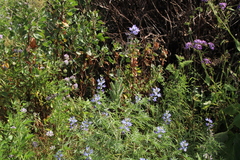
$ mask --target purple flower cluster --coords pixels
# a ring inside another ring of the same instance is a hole
[[[153,92],[153,93],[150,94],[150,98],[151,97],[154,99],[152,100],[156,102],[158,97],[161,97],[160,88],[155,87],[157,88],[152,88]]]
[[[137,104],[140,100],[141,102],[141,97],[137,95],[135,97],[135,101]]]
[[[133,26],[129,28],[129,31],[132,33],[130,34],[136,35],[140,32],[139,28],[135,25],[133,25]]]
[[[58,159],[56,160],[61,160],[61,157],[63,157],[62,151],[58,151],[54,157]]]
[[[204,58],[202,61],[202,63],[209,64],[211,64],[211,62],[208,58]]]
[[[124,125],[122,127],[118,127],[121,129],[126,130],[122,132],[122,133],[126,133],[124,132],[126,131],[129,132],[130,130],[130,128],[128,127],[132,126],[132,123],[129,121],[132,119],[128,118],[126,118],[120,122]]]
[[[203,2],[208,2],[208,0],[200,0]]]
[[[78,83],[76,83],[76,77],[73,75],[69,77],[65,77],[64,79],[67,83],[66,82],[67,85],[73,87],[71,88],[77,90],[78,88]]]
[[[227,3],[219,3],[220,8],[223,10],[227,7]]]
[[[162,119],[167,123],[165,124],[170,124],[171,120],[170,116],[171,118],[171,113],[170,115],[169,111],[166,111],[163,115]]]
[[[98,104],[101,104],[100,100],[101,98],[102,97],[98,94],[96,94],[92,97],[94,98],[90,101],[93,102],[94,102]]]
[[[86,160],[91,160],[93,159],[89,156],[92,154],[93,154],[93,149],[89,148],[91,147],[86,147],[85,150],[86,151],[82,154],[87,157]]]
[[[180,142],[181,149],[180,147],[179,150],[183,150],[185,153],[187,151],[187,147],[189,144],[185,141],[187,140],[182,140],[184,141]]]
[[[207,118],[205,119],[207,123],[206,124],[206,125],[208,128],[209,129],[213,128],[213,121],[211,119]]]
[[[69,120],[70,124],[70,128],[72,128],[77,125],[77,123],[76,125],[77,121],[75,117],[73,116],[74,117],[70,117]]]
[[[97,79],[98,84],[97,89],[102,90],[100,91],[104,91],[103,87],[104,89],[106,87],[105,83],[105,79],[103,77],[99,77],[101,78]]]
[[[165,130],[162,126],[160,127],[155,128],[158,130],[154,131],[154,133],[158,134],[158,138],[161,138],[162,137],[162,133],[163,133],[167,132]]]
[[[83,121],[80,127],[82,130],[88,131],[89,124],[90,125],[93,123],[89,121]]]
[[[185,45],[185,49],[188,49],[193,48],[198,50],[202,50],[203,46],[207,47],[207,46],[212,50],[216,49],[215,48],[215,46],[212,42],[208,42],[208,43],[204,40],[197,39],[195,40],[193,41],[195,42],[187,42]]]

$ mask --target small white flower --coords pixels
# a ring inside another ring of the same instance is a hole
[[[22,108],[20,111],[23,113],[26,113],[27,111],[27,109],[26,108]]]
[[[52,137],[53,135],[54,137],[53,131],[49,130],[51,131],[46,132],[46,136]]]

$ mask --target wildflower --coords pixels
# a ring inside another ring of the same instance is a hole
[[[68,60],[64,60],[64,64],[67,65],[69,64],[69,61]]]
[[[46,132],[46,136],[52,137],[53,135],[54,137],[53,131],[49,130],[51,131]]]
[[[90,124],[91,126],[92,122],[87,121],[83,121],[80,127],[82,130],[88,131],[89,129],[88,128]]]
[[[92,148],[91,150],[90,147],[86,147],[85,150],[84,154],[82,155],[86,156],[90,156],[93,152]]]
[[[92,102],[96,102],[97,104],[101,104],[101,102],[99,101],[101,98],[99,94],[95,94],[92,100],[90,101]]]
[[[78,89],[78,84],[76,83],[75,84],[74,83],[72,87],[74,88],[72,89]]]
[[[187,150],[187,146],[189,145],[186,141],[185,139],[184,141],[180,142],[181,148],[179,148],[179,150],[183,150],[185,153]]]
[[[207,121],[206,126],[208,126],[208,130],[209,129],[213,128],[213,121],[211,119],[207,118],[205,120]]]
[[[73,74],[71,77],[70,75],[70,79],[74,81],[75,79],[76,81],[76,78]]]
[[[194,44],[193,47],[194,48],[198,50],[202,50],[202,45],[197,43],[198,44]]]
[[[65,60],[69,60],[69,55],[68,54],[64,54],[64,58]]]
[[[52,146],[48,149],[53,150],[57,149],[56,148],[55,146]]]
[[[4,38],[3,37],[3,35],[0,35],[0,39]]]
[[[105,83],[105,79],[103,77],[99,77],[101,78],[97,79],[98,85],[97,89],[102,90],[102,92],[104,87],[105,89],[106,85],[103,83]]]
[[[58,151],[54,157],[58,159],[56,160],[61,160],[61,157],[63,157],[62,151]]]
[[[226,8],[227,4],[228,3],[219,3],[220,8],[223,10]]]
[[[126,118],[120,122],[124,125],[121,127],[119,127],[119,128],[124,130],[128,132],[130,131],[130,128],[128,127],[132,126],[132,123],[129,121],[132,119],[128,118]],[[121,133],[126,133],[124,131]]]
[[[200,0],[203,2],[208,2],[208,0]]]
[[[160,88],[155,87],[157,88],[152,88],[153,92],[154,93],[150,94],[150,97],[153,97],[153,101],[157,101],[157,98],[160,97],[161,97],[161,93],[158,92],[160,92]]]
[[[237,9],[240,10],[240,5],[239,6],[238,4]]]
[[[129,29],[131,32],[131,34],[136,35],[140,32],[139,28],[135,25],[134,25],[130,28]]]
[[[138,160],[147,160],[149,159],[141,158]]]
[[[109,114],[106,112],[102,112],[103,117],[104,116],[108,116]]]
[[[20,111],[20,112],[25,113],[27,112],[27,109],[26,108],[22,108]]]
[[[214,50],[215,46],[212,42],[208,42],[208,45],[211,50]]]
[[[136,103],[139,103],[137,102],[141,101],[141,97],[140,97],[136,95],[135,98]]]
[[[16,53],[22,53],[24,51],[20,49],[13,49],[13,52]]]
[[[202,63],[209,64],[211,64],[211,62],[208,58],[204,58],[202,61]]]
[[[70,128],[73,128],[73,126],[77,125],[75,124],[77,121],[75,117],[74,116],[69,118],[70,124]]]
[[[66,81],[70,81],[70,78],[69,77],[65,77],[64,80]]]
[[[154,131],[154,133],[159,134],[158,137],[161,138],[162,136],[163,135],[158,133],[165,133],[166,132],[164,128],[161,126],[162,127],[157,127],[157,131]]]
[[[34,148],[38,147],[38,143],[34,141],[35,142],[32,142],[33,147],[36,147]]]
[[[165,124],[170,124],[171,120],[171,118],[170,120],[171,114],[170,115],[169,111],[166,111],[163,116],[162,119],[167,123]]]
[[[194,45],[190,42],[187,42],[185,45],[185,49],[188,49],[192,47]]]
[[[12,129],[16,129],[16,127],[14,126],[9,127]]]

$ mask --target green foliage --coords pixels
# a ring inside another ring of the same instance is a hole
[[[107,29],[98,12],[91,8],[90,1],[64,0],[20,0],[16,2],[8,0],[0,2],[1,7],[0,32],[0,76],[0,156],[4,159],[85,159],[138,159],[142,158],[151,159],[200,159],[237,159],[239,155],[240,140],[239,133],[240,127],[239,76],[240,72],[239,63],[234,60],[239,53],[229,56],[228,49],[220,55],[218,64],[206,64],[203,60],[215,51],[193,49],[189,51],[190,57],[181,53],[173,55],[176,59],[175,63],[166,64],[168,53],[164,46],[154,41],[144,45],[137,36],[129,35],[125,46],[117,42],[109,43],[106,34]],[[216,5],[210,2],[204,7],[198,7],[193,14],[204,13],[208,5],[218,21],[218,28],[227,31],[235,41],[238,52],[239,42],[232,34],[227,23],[231,13],[220,12]],[[223,48],[225,42],[219,35],[222,42]],[[190,36],[194,36],[195,32],[191,32]]]

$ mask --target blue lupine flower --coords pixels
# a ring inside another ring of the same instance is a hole
[[[139,28],[135,25],[134,25],[130,28],[129,29],[131,32],[131,34],[136,35],[140,32]]]
[[[93,159],[89,156],[92,154],[93,154],[93,149],[89,148],[91,147],[86,147],[85,150],[86,151],[82,154],[85,156],[87,156],[86,160],[91,160]]]
[[[141,97],[140,97],[136,95],[135,98],[136,103],[139,103],[137,102],[141,101]]]
[[[91,126],[92,122],[88,121],[83,121],[80,127],[82,130],[88,131],[89,129],[88,128],[90,124]]]
[[[208,129],[211,129],[213,126],[213,121],[211,119],[207,118],[205,120],[207,121],[206,126],[208,126]]]
[[[200,0],[203,2],[208,2],[208,0]]]
[[[124,130],[128,132],[130,131],[130,128],[128,127],[132,126],[132,123],[130,122],[130,118],[126,118],[120,122],[125,126],[119,127],[119,128]],[[124,131],[121,133],[126,133]]]
[[[38,147],[38,143],[35,141],[33,142],[32,143],[33,147],[36,147],[34,148]]]
[[[160,133],[165,133],[166,132],[164,128],[161,126],[162,127],[157,127],[157,130],[153,132],[160,135],[157,136],[160,138],[162,137],[162,134],[158,134]]]
[[[138,160],[147,160],[149,159],[141,158]]]
[[[69,118],[70,124],[70,128],[74,128],[72,127],[75,126],[77,121],[75,117],[74,116]]]
[[[161,97],[160,88],[155,87],[157,88],[152,88],[153,92],[154,93],[149,94],[151,95],[149,96],[153,98],[153,101],[157,101],[157,98],[160,97]]]
[[[58,159],[56,160],[61,160],[61,157],[63,157],[62,151],[58,151],[54,157]]]
[[[98,84],[97,89],[104,91],[103,88],[104,88],[107,86],[103,83],[105,83],[105,79],[103,77],[99,77],[101,78],[97,79]]]
[[[166,111],[163,116],[162,119],[168,124],[170,124],[171,120],[171,118],[170,120],[171,114],[168,112],[170,111]]]
[[[180,142],[181,149],[180,147],[179,150],[183,150],[185,153],[187,150],[187,146],[189,145],[186,141],[185,139],[184,141]]]
[[[101,104],[100,100],[101,98],[99,94],[95,94],[92,100],[90,101],[92,102],[96,102],[97,104]]]

